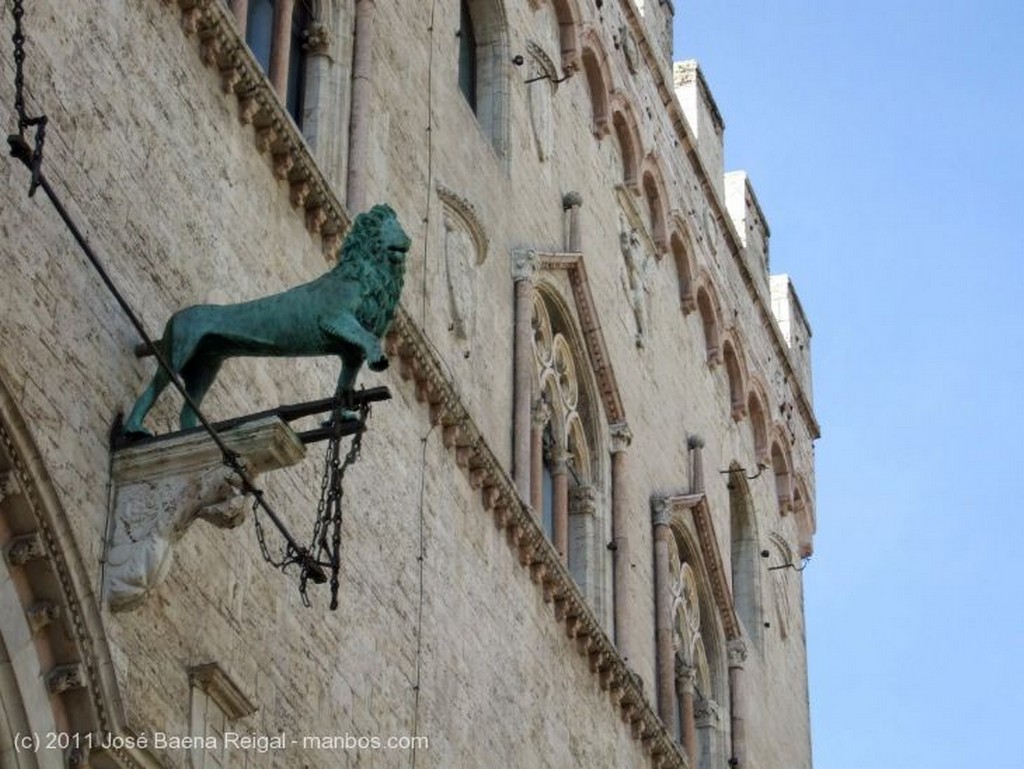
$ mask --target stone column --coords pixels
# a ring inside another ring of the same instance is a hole
[[[230,7],[232,12],[235,16],[239,32],[242,38],[245,40],[247,28],[248,4],[248,0],[231,0]]]
[[[696,726],[694,699],[696,668],[685,661],[680,655],[676,655],[675,666],[675,674],[676,692],[681,724],[680,742],[684,747],[690,767],[697,767],[697,749]]]
[[[369,164],[369,134],[371,115],[372,87],[372,52],[374,32],[375,0],[356,0],[355,27],[353,46],[352,83],[349,140],[349,150],[346,201],[348,209],[353,216],[364,211],[367,206],[367,168]]]
[[[553,543],[564,565],[568,566],[568,469],[567,465],[570,455],[565,449],[557,448],[554,453],[552,465],[553,499],[552,507],[553,537]]]
[[[569,495],[570,553],[580,556],[575,561],[570,554],[570,564],[572,573],[584,595],[601,621],[602,626],[607,627],[603,589],[603,564],[604,542],[600,541],[601,536],[596,518],[598,494],[593,485],[581,485],[571,489]]]
[[[704,482],[702,450],[704,446],[704,441],[702,437],[694,434],[689,436],[687,442],[688,448],[692,453],[691,494],[699,494],[704,492]]]
[[[616,644],[621,655],[627,660],[631,658],[633,647],[631,635],[637,631],[632,616],[629,592],[631,561],[628,538],[627,503],[627,463],[626,450],[633,436],[625,422],[611,426],[611,447],[612,457],[611,472],[612,494],[611,521],[612,529],[614,632]]]
[[[324,116],[324,107],[330,87],[329,76],[331,61],[330,51],[333,40],[331,32],[320,20],[310,22],[303,48],[306,54],[304,96],[302,102],[302,132],[323,168],[327,166],[324,146],[329,140],[331,131],[322,124]]]
[[[579,224],[579,213],[583,200],[579,192],[568,192],[563,197],[564,227],[564,233],[563,237],[565,250],[571,252],[581,252],[581,240]]]
[[[701,736],[699,749],[697,750],[699,765],[714,766],[724,766],[728,765],[720,754],[719,744],[721,732],[720,708],[715,701],[710,699],[702,699],[696,702],[694,711],[696,730]]]
[[[534,399],[532,391],[533,371],[533,337],[532,318],[534,277],[538,266],[538,258],[534,251],[517,251],[512,253],[512,276],[514,283],[514,302],[513,441],[513,476],[518,494],[523,501],[529,503],[533,499],[531,491],[532,407]]]
[[[550,418],[550,407],[541,399],[537,399],[533,404],[530,440],[530,491],[529,502],[536,516],[541,517],[543,505],[543,437],[545,428]]]
[[[655,608],[655,628],[658,700],[658,710],[664,724],[673,730],[677,720],[675,685],[675,657],[673,639],[673,620],[670,565],[670,554],[672,534],[670,524],[670,507],[664,499],[658,499],[653,504]]]
[[[282,102],[287,100],[288,73],[290,54],[292,19],[294,7],[294,0],[277,0],[275,7],[274,24],[268,77]]]
[[[730,719],[732,738],[732,758],[735,763],[731,762],[731,766],[735,769],[745,769],[747,760],[745,736],[746,693],[744,683],[744,665],[747,655],[747,648],[746,643],[741,637],[729,641],[727,645],[729,672],[730,702]]]

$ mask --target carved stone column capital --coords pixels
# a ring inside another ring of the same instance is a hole
[[[677,654],[675,660],[675,674],[677,687],[684,691],[692,692],[695,683],[697,668],[685,661],[681,655]]]
[[[597,491],[594,486],[578,486],[570,490],[569,495],[569,511],[570,515],[595,515],[597,507]]]
[[[655,497],[651,499],[652,517],[654,528],[661,526],[670,526],[672,506],[668,497]]]
[[[516,282],[533,279],[539,266],[539,258],[535,250],[516,250],[511,253],[512,258],[512,262],[511,266],[513,281]]]
[[[698,728],[713,727],[717,728],[720,720],[720,707],[713,699],[701,699],[695,704],[694,713]]]
[[[532,423],[535,428],[542,429],[547,425],[551,417],[551,408],[545,399],[539,398],[534,400],[531,412],[532,419]]]
[[[624,422],[620,422],[610,426],[611,453],[615,454],[625,451],[631,443],[633,435],[628,425]]]
[[[748,653],[747,642],[741,638],[737,638],[729,641],[727,645],[728,665],[731,668],[735,668],[742,669]]]
[[[330,28],[320,21],[313,21],[308,27],[305,34],[304,48],[310,55],[327,55],[334,37]]]
[[[571,457],[570,452],[563,448],[556,446],[551,449],[551,462],[552,466],[551,471],[553,475],[564,474],[567,470],[568,461]]]

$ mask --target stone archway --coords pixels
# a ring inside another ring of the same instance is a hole
[[[103,752],[89,749],[105,736],[121,734],[121,710],[99,609],[65,515],[26,425],[8,388],[0,380],[0,548],[4,556],[0,565],[0,694],[3,723],[0,727],[0,765],[4,769],[30,767],[138,767],[141,762],[125,751]],[[42,741],[35,750],[8,751],[22,726]]]

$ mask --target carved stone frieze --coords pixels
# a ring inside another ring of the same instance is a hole
[[[105,597],[113,611],[135,608],[153,592],[166,575],[171,563],[173,546],[198,517],[222,528],[232,528],[244,520],[248,507],[240,489],[240,482],[222,462],[220,451],[205,433],[192,433],[159,439],[118,451],[114,456],[113,477],[115,488],[112,532],[106,558]],[[278,417],[269,417],[227,430],[222,435],[228,446],[238,453],[253,475],[294,464],[304,456],[305,450],[295,434]]]

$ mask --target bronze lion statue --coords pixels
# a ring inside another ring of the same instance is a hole
[[[238,356],[306,356],[339,355],[342,366],[338,384],[339,393],[350,392],[364,360],[372,371],[382,371],[389,365],[380,342],[394,317],[403,285],[406,257],[411,242],[388,205],[378,205],[356,219],[342,247],[338,264],[320,278],[275,295],[235,305],[195,305],[176,312],[168,321],[157,345],[197,406],[201,404],[225,359]],[[160,366],[123,425],[125,434],[148,434],[141,424],[170,379],[168,373]],[[179,418],[182,430],[196,426],[199,418],[186,401]]]

